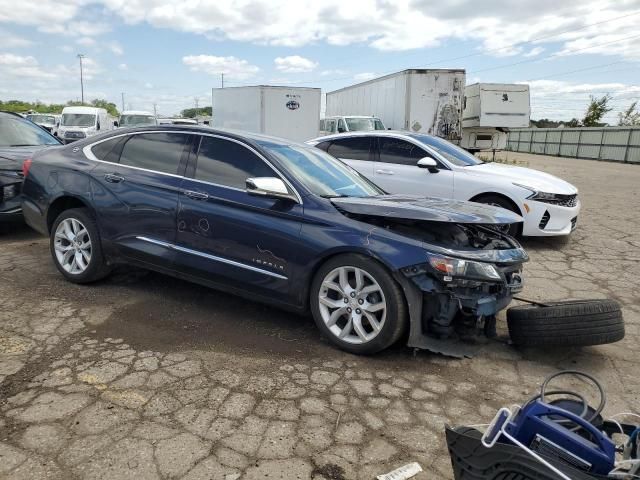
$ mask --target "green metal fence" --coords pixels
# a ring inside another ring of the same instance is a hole
[[[508,138],[507,149],[512,151],[551,155],[566,157],[590,159],[634,163],[640,163],[640,127],[585,127],[581,128],[533,128],[510,130]]]

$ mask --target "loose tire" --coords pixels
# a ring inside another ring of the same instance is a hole
[[[612,343],[623,339],[625,334],[624,323],[619,304],[612,300],[585,300],[579,301],[556,302],[547,306],[524,305],[510,308],[507,313],[508,327],[512,342],[517,345],[528,346],[585,346]]]
[[[320,330],[333,343],[343,350],[357,354],[372,354],[385,349],[397,341],[405,330],[407,319],[407,312],[401,288],[383,266],[371,258],[356,254],[346,254],[332,258],[320,267],[313,280],[310,293],[310,306],[315,322]]]
[[[487,194],[479,197],[473,202],[486,204],[494,206],[500,207],[513,212],[518,215],[522,213],[518,211],[511,202],[502,196],[496,195]],[[504,227],[504,232],[512,236],[517,236],[520,232],[520,223],[508,225]]]
[[[55,265],[67,280],[80,284],[93,282],[101,279],[110,273],[110,268],[106,263],[103,255],[99,233],[94,219],[89,210],[85,208],[74,208],[62,212],[53,223],[50,236],[50,249]]]

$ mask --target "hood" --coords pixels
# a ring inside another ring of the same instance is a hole
[[[437,198],[428,198],[410,195],[382,195],[373,197],[339,197],[330,199],[334,206],[348,213],[353,214],[437,222],[468,224],[510,224],[523,221],[520,216],[503,208],[471,202]]]
[[[21,171],[24,160],[32,157],[34,153],[45,148],[52,146],[53,145],[38,145],[40,146],[17,147],[0,147],[0,170],[4,170]]]
[[[494,177],[492,178],[500,177],[513,183],[527,186],[539,191],[550,193],[569,195],[578,193],[577,188],[562,179],[541,171],[529,168],[493,163],[484,163],[478,165],[461,168],[464,173],[479,176]]]

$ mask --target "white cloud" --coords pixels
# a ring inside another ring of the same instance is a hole
[[[30,47],[28,46],[34,45],[32,41],[18,36],[10,32],[0,29],[0,44],[4,49],[19,48]]]
[[[344,75],[348,73],[344,70],[340,69],[328,69],[320,72],[321,77],[322,76],[337,75]]]
[[[76,44],[83,46],[92,46],[95,44],[95,40],[93,38],[87,37],[81,37],[76,40]]]
[[[125,71],[128,70],[128,65],[126,63],[122,63],[118,65],[118,69],[121,70]]]
[[[541,47],[535,47],[522,55],[525,57],[534,57],[539,55],[545,51],[545,48]]]
[[[372,72],[363,72],[355,75],[354,74],[353,80],[356,82],[362,82],[375,78],[379,76],[379,74]]]
[[[306,58],[294,54],[293,56],[281,57],[274,58],[274,62],[277,70],[286,73],[305,73],[313,71],[318,65],[318,63]]]
[[[149,82],[146,82],[144,85],[145,88],[147,89],[151,89],[153,88],[153,84]]]
[[[38,62],[33,56],[22,56],[9,53],[0,54],[0,78],[11,78],[22,79],[22,81],[35,80],[44,80],[57,77],[55,73],[42,69]]]
[[[193,72],[202,72],[211,75],[219,75],[223,73],[234,80],[244,80],[253,76],[259,71],[258,67],[250,64],[245,60],[239,59],[233,56],[223,57],[208,55],[189,55],[182,58],[183,63],[189,67]]]
[[[536,80],[528,82],[520,82],[529,84],[531,99],[531,118],[537,119],[541,118],[564,119],[579,118],[583,116],[591,96],[601,97],[609,93],[612,97],[611,105],[614,109],[604,121],[614,122],[616,113],[640,96],[640,86],[627,84],[619,82],[593,83],[585,83],[551,80]]]
[[[107,48],[114,54],[119,56],[123,54],[124,52],[123,48],[122,47],[118,42],[114,41],[107,44]]]

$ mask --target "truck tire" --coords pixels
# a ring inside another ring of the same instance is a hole
[[[624,323],[619,304],[615,300],[582,300],[555,302],[544,306],[532,305],[523,305],[510,308],[507,312],[508,328],[512,342],[517,345],[528,346],[584,346],[605,344],[616,342],[624,338],[625,332]]]

